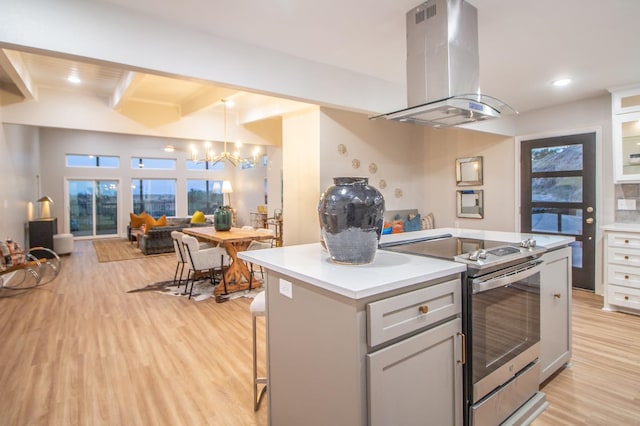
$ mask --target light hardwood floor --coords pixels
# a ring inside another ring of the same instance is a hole
[[[126,291],[172,277],[176,259],[172,255],[117,262],[98,263],[90,241],[76,242],[73,255],[63,257],[63,271],[53,284],[15,298],[0,299],[0,425],[266,425],[266,403],[257,413],[253,412],[251,378],[251,318],[249,312],[250,299],[241,298],[218,304],[212,300],[197,302],[150,292],[127,293]],[[534,425],[640,425],[640,317],[601,311],[602,299],[589,293],[574,291],[574,355],[571,368],[565,369],[543,387],[551,405]],[[259,345],[264,348],[264,326],[260,321]]]

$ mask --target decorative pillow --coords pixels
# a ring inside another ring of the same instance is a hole
[[[394,220],[392,224],[392,233],[402,233],[404,230],[404,221],[402,220]]]
[[[421,217],[419,213],[415,215],[413,214],[409,214],[407,220],[404,221],[404,223],[403,227],[405,232],[416,231],[417,231],[421,229]]]
[[[195,211],[191,219],[191,223],[205,223],[206,220],[205,217],[204,213],[200,211]]]
[[[134,214],[136,213],[130,213],[130,224],[131,228],[140,228],[143,223],[145,223],[144,220],[144,216],[142,216],[147,214],[143,212],[139,215]]]
[[[430,212],[423,218],[422,219],[422,229],[434,229],[435,227],[435,221],[434,216],[432,212]]]
[[[9,268],[22,264],[26,262],[24,251],[18,243],[9,239],[5,242],[0,242],[0,271],[3,271]]]
[[[392,225],[388,222],[385,221],[383,224],[382,233],[382,235],[391,234],[392,232]]]
[[[145,213],[142,214],[146,215],[144,217],[145,224],[144,222],[144,232],[148,234],[149,230],[155,227],[167,226],[167,220],[166,215],[161,216],[161,217],[156,220],[151,216]]]
[[[162,215],[159,219],[156,220],[156,226],[167,226],[167,219],[166,215]]]

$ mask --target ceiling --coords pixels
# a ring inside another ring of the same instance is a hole
[[[640,47],[635,30],[640,13],[640,2],[635,0],[610,0],[606,2],[591,0],[510,0],[468,0],[478,9],[481,92],[500,98],[522,112],[606,94],[607,89],[640,83]],[[414,0],[277,0],[257,2],[212,0],[185,0],[181,2],[158,2],[154,0],[84,0],[90,2],[105,3],[173,23],[314,61],[331,65],[396,83],[405,84],[405,13],[421,2]],[[112,107],[133,114],[134,106],[155,104],[175,110],[178,117],[233,96],[251,106],[260,95],[250,95],[204,83],[131,72],[127,70],[70,61],[64,59],[4,50],[0,57],[0,83],[6,89],[37,97],[38,88],[44,87],[79,91],[108,99]],[[572,77],[573,84],[556,89],[550,83],[559,77]],[[82,85],[73,85],[65,80],[74,68],[83,81]],[[278,111],[296,108],[298,104],[292,103]],[[21,64],[23,73],[16,72],[16,63]]]

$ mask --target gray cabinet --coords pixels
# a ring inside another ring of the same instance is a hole
[[[462,424],[462,368],[463,354],[461,326],[461,281],[456,279],[367,304],[367,335],[370,352],[367,356],[369,425],[383,425],[439,424],[452,426]]]
[[[545,263],[541,273],[541,296],[540,305],[541,313],[540,338],[541,342],[540,349],[541,383],[570,361],[572,349],[571,338],[571,247],[565,247],[545,253],[542,257]]]
[[[456,318],[447,322],[368,355],[369,399],[369,422],[370,426],[387,425],[462,425],[462,372],[460,340],[461,320]]]
[[[268,396],[269,424],[274,425],[311,425],[439,424],[456,425],[462,423],[462,355],[460,279],[457,274],[356,300],[332,293],[300,280],[269,270],[267,276]]]

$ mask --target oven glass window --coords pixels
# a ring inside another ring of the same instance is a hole
[[[476,383],[538,342],[540,337],[539,333],[540,309],[539,305],[540,295],[540,273],[531,276],[505,287],[501,287],[472,295],[472,337],[473,383]]]

